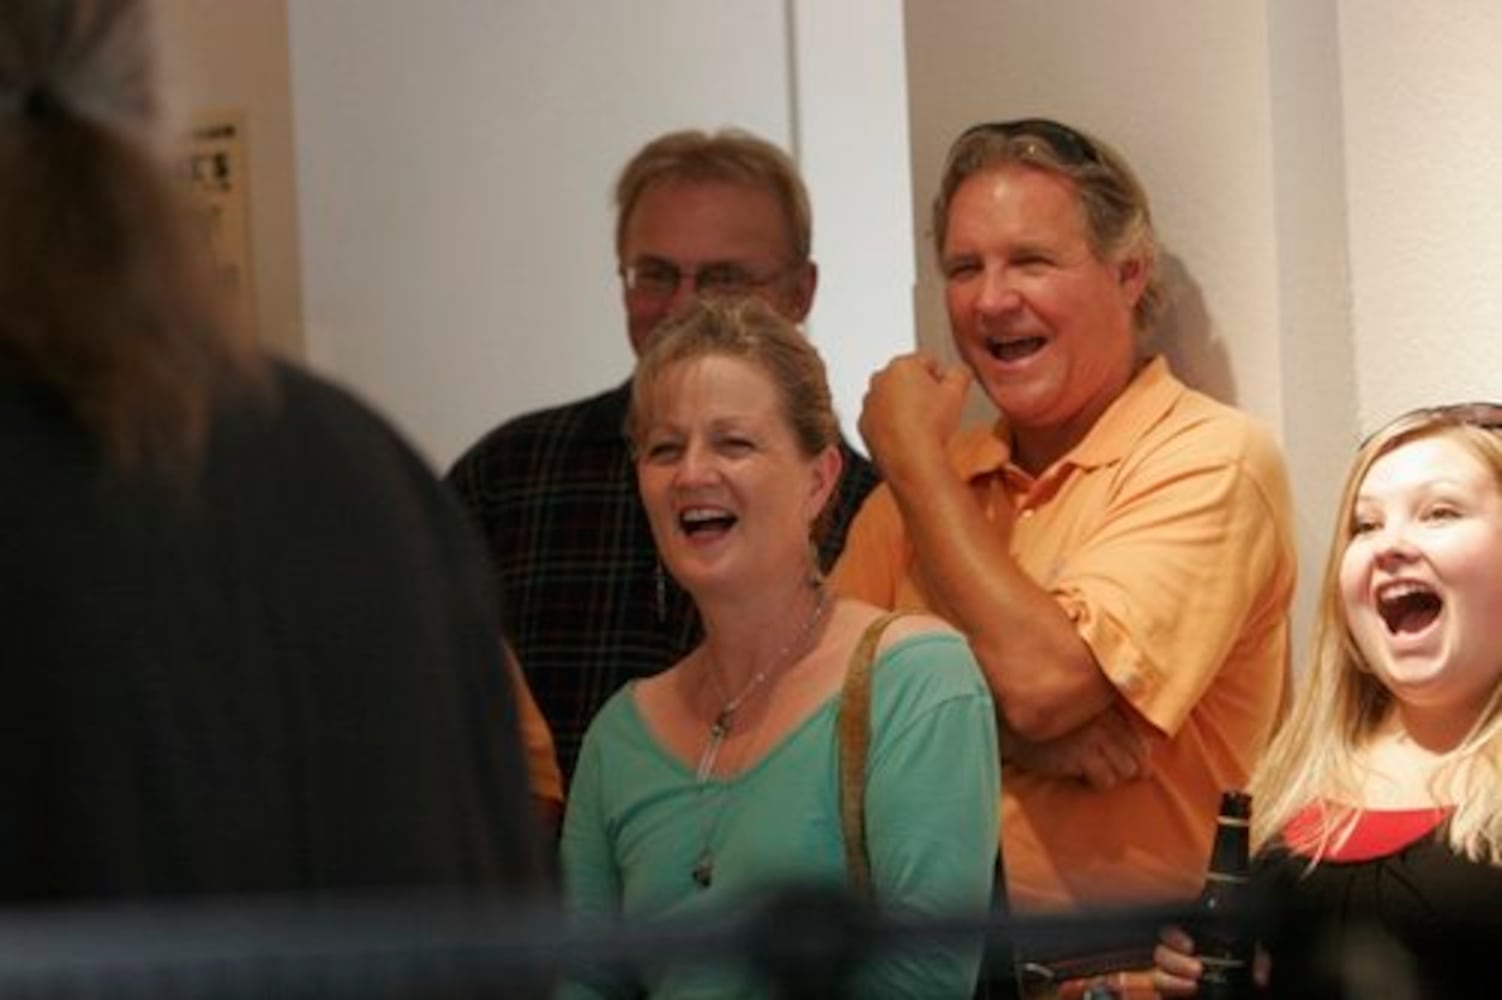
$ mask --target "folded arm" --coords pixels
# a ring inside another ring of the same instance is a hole
[[[987,512],[951,466],[945,446],[956,430],[969,378],[960,368],[943,371],[926,358],[911,356],[897,359],[872,380],[861,418],[861,430],[902,514],[919,572],[938,612],[960,628],[969,639],[993,693],[1004,725],[1023,740],[1036,742],[1066,735],[1112,706],[1119,697],[1061,605],[1016,562],[1009,549],[1013,512],[1003,503]]]

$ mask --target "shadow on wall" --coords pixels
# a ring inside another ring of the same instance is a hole
[[[1159,260],[1160,274],[1167,300],[1167,305],[1151,343],[1153,350],[1166,356],[1173,371],[1185,383],[1224,403],[1237,405],[1237,390],[1228,354],[1222,341],[1213,335],[1213,325],[1201,289],[1179,257],[1164,253]]]

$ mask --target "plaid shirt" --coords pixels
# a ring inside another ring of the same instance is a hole
[[[586,727],[605,700],[629,679],[659,672],[687,654],[700,638],[694,603],[659,564],[646,515],[641,507],[624,427],[631,388],[627,384],[578,402],[521,416],[490,432],[457,461],[446,477],[482,529],[496,572],[507,634],[554,736],[565,781],[570,776]],[[878,480],[874,467],[841,441],[845,465],[830,531],[820,549],[826,569],[838,554],[856,510]]]

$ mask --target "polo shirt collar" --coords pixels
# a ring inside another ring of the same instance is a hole
[[[1072,465],[1087,469],[1117,462],[1132,452],[1143,435],[1169,412],[1186,391],[1186,387],[1172,374],[1164,357],[1155,356],[1148,360],[1077,445],[1042,473],[1046,477],[1052,470]],[[1017,475],[1026,475],[1011,465],[1011,430],[1004,416],[988,429],[961,437],[953,453],[956,466],[968,480],[1008,470]]]

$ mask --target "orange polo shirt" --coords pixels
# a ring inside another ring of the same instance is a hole
[[[563,782],[552,733],[533,696],[524,674],[514,656],[508,650],[503,654],[517,696],[517,711],[530,791],[535,796],[561,804],[564,800]]]
[[[1280,711],[1288,670],[1288,611],[1297,574],[1292,509],[1283,458],[1269,433],[1248,416],[1183,386],[1159,357],[1147,364],[1077,446],[1035,479],[1011,463],[1006,423],[963,431],[950,446],[951,462],[984,508],[1005,501],[1017,512],[1010,549],[1022,568],[1060,603],[1120,695],[1167,738],[1153,755],[1151,776],[1102,792],[1075,780],[1048,777],[1003,763],[1001,844],[1010,901],[1020,911],[1179,899],[1193,895],[1202,883],[1221,790],[1244,786]],[[931,604],[890,489],[883,484],[869,497],[853,525],[833,580],[843,592],[885,607],[929,608]]]

